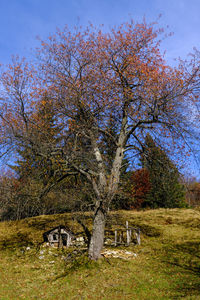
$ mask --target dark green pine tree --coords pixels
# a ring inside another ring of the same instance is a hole
[[[141,159],[142,161],[143,167],[147,169],[149,173],[149,177],[150,183],[151,188],[146,197],[146,201],[143,203],[145,207],[146,206],[153,208],[161,207],[165,208],[184,207],[185,205],[185,192],[184,185],[180,181],[180,174],[177,168],[173,162],[169,158],[165,152],[158,146],[156,144],[151,136],[147,134],[145,142],[144,152]]]
[[[60,139],[59,134],[61,130],[60,126],[55,126],[55,113],[48,99],[44,97],[43,101],[38,106],[38,110],[37,115],[35,115],[37,122],[35,122],[35,126],[31,126],[31,128],[28,132],[29,138],[26,143],[19,145],[17,152],[19,157],[12,169],[14,169],[18,176],[18,178],[26,178],[28,177],[41,182],[45,185],[51,176],[57,164],[53,165],[52,161],[47,157],[50,157],[51,148],[52,148],[59,144]],[[42,156],[37,153],[40,152],[45,155]]]
[[[34,117],[36,121],[33,126],[28,127],[26,143],[20,144],[18,145],[17,154],[18,158],[14,165],[9,167],[15,171],[18,182],[16,190],[16,197],[17,205],[22,207],[20,209],[20,214],[17,218],[37,215],[44,212],[46,208],[46,202],[40,196],[46,188],[48,184],[56,180],[55,175],[62,172],[56,160],[56,156],[54,157],[51,156],[51,149],[59,144],[60,140],[59,134],[62,128],[55,126],[55,121],[56,115],[47,99],[45,97],[40,105],[38,103],[38,110]],[[44,154],[43,156],[39,154],[40,152]]]

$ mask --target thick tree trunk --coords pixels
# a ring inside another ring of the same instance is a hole
[[[90,242],[89,249],[89,258],[93,260],[98,260],[101,256],[101,251],[103,247],[104,242],[104,238],[105,222],[107,212],[110,204],[117,190],[119,182],[120,175],[120,171],[122,163],[124,152],[124,148],[126,137],[127,117],[125,112],[124,115],[122,127],[119,137],[118,142],[118,146],[115,155],[111,172],[110,177],[109,184],[106,175],[105,167],[103,163],[102,156],[95,138],[91,132],[91,139],[93,146],[94,153],[98,166],[98,184],[95,179],[92,181],[94,190],[97,198],[98,199],[97,203],[98,203],[95,214],[93,224],[93,230]]]
[[[101,256],[101,251],[103,247],[104,241],[105,220],[105,216],[106,218],[104,211],[100,208],[98,208],[95,214],[94,219],[93,226],[93,230],[90,242],[89,249],[89,258],[93,260],[98,260]]]

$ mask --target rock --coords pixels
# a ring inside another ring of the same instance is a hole
[[[76,240],[78,242],[84,242],[84,238],[82,237],[77,237]]]
[[[104,250],[102,253],[102,255],[106,257],[110,257],[124,259],[132,259],[138,255],[130,251],[122,250]]]
[[[55,263],[55,261],[51,261],[48,263],[53,264]]]

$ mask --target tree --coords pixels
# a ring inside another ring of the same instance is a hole
[[[89,248],[89,257],[95,260],[99,258],[103,244],[105,223],[110,204],[118,189],[123,158],[126,151],[131,151],[136,156],[144,143],[145,132],[154,132],[161,137],[166,136],[170,138],[178,136],[186,137],[189,124],[184,108],[189,107],[189,103],[199,99],[194,99],[199,73],[195,58],[192,58],[192,65],[182,64],[176,68],[169,67],[165,62],[159,50],[160,45],[159,36],[163,30],[157,30],[154,24],[148,24],[144,21],[140,24],[128,23],[105,33],[90,26],[85,31],[77,30],[73,33],[66,28],[52,36],[46,42],[42,41],[40,49],[37,54],[38,64],[33,67],[23,61],[15,60],[1,76],[1,81],[4,88],[4,103],[9,100],[9,105],[1,105],[1,126],[2,148],[6,151],[10,151],[20,143],[28,140],[32,147],[41,157],[55,159],[62,163],[62,173],[55,176],[54,183],[47,184],[43,194],[65,178],[80,173],[90,185],[94,211],[93,228]],[[62,140],[56,148],[52,147],[51,141],[46,144],[47,154],[30,132],[30,128],[37,126],[38,121],[34,114],[38,102],[42,101],[44,95],[48,96],[56,112],[58,127],[61,123],[63,127],[61,136]],[[115,150],[112,160],[109,164],[104,160],[103,145],[105,137],[109,137]],[[116,134],[109,130],[109,123],[111,119],[115,121]]]
[[[147,195],[148,195],[152,188],[152,186],[150,182],[149,170],[145,168],[144,168],[137,170],[132,174],[131,179],[132,188],[130,194],[133,198],[132,205],[134,208],[139,208],[144,207],[144,205],[146,202]]]
[[[189,207],[193,207],[198,206],[200,205],[200,184],[199,180],[198,180],[190,175],[185,178],[184,177],[184,182],[186,190],[186,200]]]
[[[9,167],[15,171],[17,183],[15,190],[15,200],[14,207],[19,206],[17,215],[13,212],[12,218],[18,218],[34,216],[40,214],[50,213],[52,210],[48,196],[41,200],[40,194],[51,181],[55,179],[55,173],[60,171],[57,163],[50,158],[49,157],[49,147],[51,144],[51,149],[55,149],[59,142],[59,135],[62,128],[56,126],[56,117],[50,99],[44,96],[42,100],[36,105],[34,113],[34,124],[30,125],[30,121],[26,116],[26,123],[27,139],[16,146],[17,160]],[[39,155],[37,150],[33,147],[33,143],[38,145],[42,150],[43,156]],[[56,207],[55,203],[53,207]],[[52,198],[52,191],[51,196]]]
[[[16,148],[17,156],[17,161],[9,167],[15,171],[17,184],[13,188],[15,196],[7,207],[9,211],[13,211],[12,215],[5,210],[4,216],[8,218],[17,219],[44,214],[58,213],[76,209],[83,207],[83,197],[86,198],[84,187],[81,183],[80,175],[75,178],[63,178],[62,185],[58,183],[64,173],[63,161],[59,158],[59,154],[56,150],[60,143],[62,131],[62,126],[57,127],[56,116],[51,101],[46,97],[44,97],[41,102],[38,103],[34,114],[34,125],[29,128],[30,136],[32,136],[31,140],[21,144]],[[40,147],[40,152],[44,155],[38,155],[38,152],[32,146],[32,141]],[[54,149],[55,152],[53,156],[48,153]],[[84,201],[84,206],[86,206],[86,201]],[[81,186],[82,190],[80,193],[80,187]],[[14,209],[18,207],[16,211]]]
[[[12,173],[10,170],[8,171],[4,171],[0,177],[0,208],[1,206],[0,213],[0,219],[2,219],[2,216],[5,212],[6,209],[8,212],[8,207],[10,208],[11,205],[10,204],[13,200],[14,193],[13,188],[13,187],[15,184],[15,179]]]
[[[143,206],[148,206],[153,208],[162,207],[169,208],[178,207],[182,207],[186,204],[185,201],[185,190],[184,186],[181,182],[180,174],[177,168],[173,162],[169,158],[165,152],[161,147],[157,146],[152,137],[148,134],[145,139],[144,152],[142,155],[142,162],[143,166],[148,172],[149,176],[150,188],[146,195]]]

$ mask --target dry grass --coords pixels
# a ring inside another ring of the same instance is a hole
[[[97,262],[89,262],[86,254],[73,254],[74,261],[67,260],[68,254],[73,250],[64,251],[45,248],[41,246],[43,232],[59,224],[66,224],[76,232],[82,230],[77,223],[72,220],[74,215],[68,214],[30,218],[16,222],[0,222],[0,267],[1,271],[0,282],[0,299],[101,299],[153,299],[200,299],[200,211],[189,209],[160,209],[141,212],[125,211],[111,212],[108,221],[107,228],[114,228],[128,220],[130,225],[140,227],[142,231],[142,246],[132,246],[126,249],[138,254],[135,258],[127,260],[112,258],[108,260],[104,259]],[[91,227],[91,217],[88,213],[85,217],[87,222]],[[31,250],[26,250],[28,245]]]

